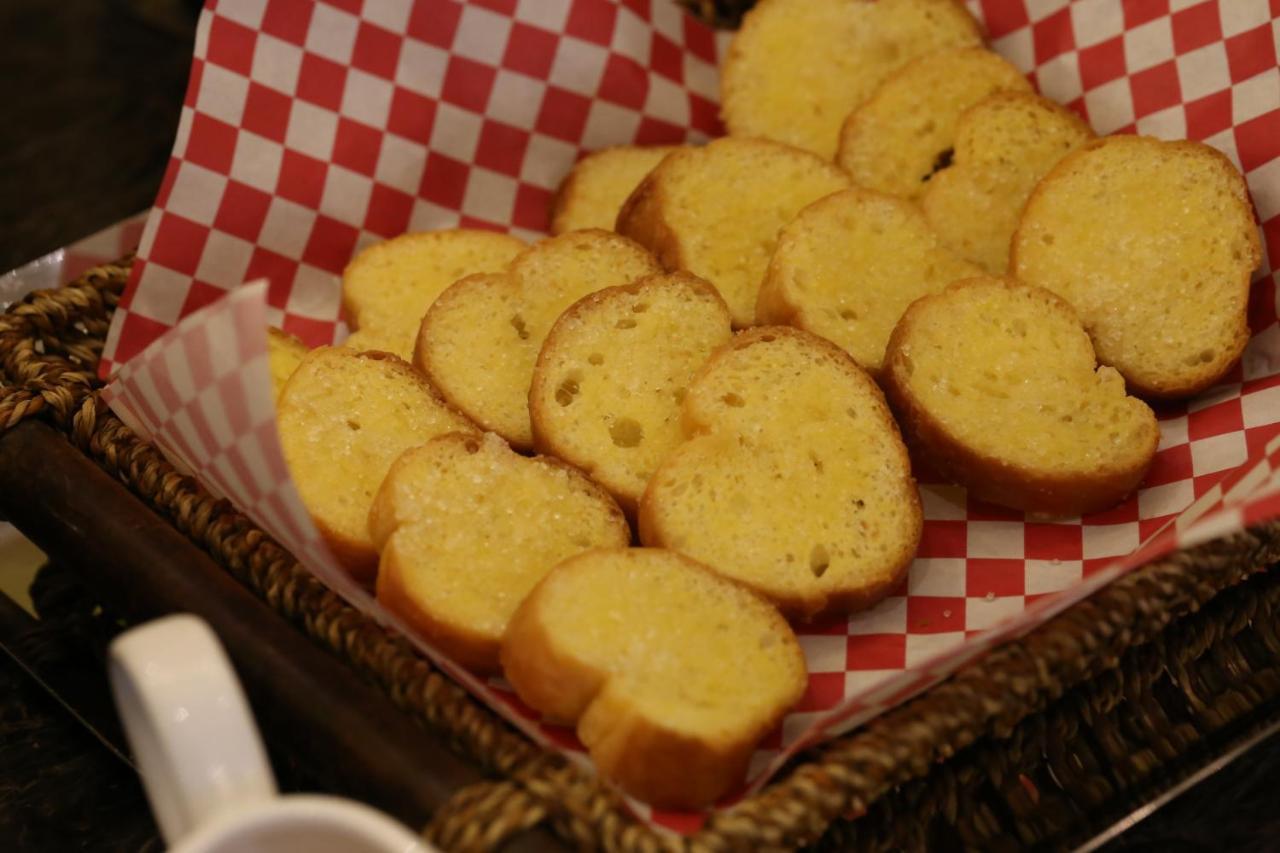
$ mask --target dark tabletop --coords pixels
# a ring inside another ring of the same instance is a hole
[[[148,207],[158,189],[173,138],[189,65],[197,3],[192,0],[3,0],[0,4],[0,100],[6,112],[0,131],[0,273]],[[0,658],[0,847],[11,850],[158,850],[140,789],[129,767],[86,732],[69,712],[42,692],[8,658]],[[1273,737],[1127,832],[1108,849],[1177,851],[1280,850],[1280,737]],[[52,654],[93,654],[93,638],[77,637],[66,643],[47,634],[40,640]],[[106,686],[88,679],[90,693]]]

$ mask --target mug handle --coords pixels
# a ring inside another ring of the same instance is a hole
[[[195,616],[183,614],[162,618],[125,632],[112,642],[109,652],[109,672],[114,698],[149,801],[165,842],[171,846],[224,809],[277,797],[276,784],[249,706],[224,650],[207,624]]]

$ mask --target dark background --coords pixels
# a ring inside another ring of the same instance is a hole
[[[0,273],[147,208],[157,192],[172,143],[188,73],[198,2],[189,0],[0,0],[0,101],[6,113],[0,129]],[[7,658],[0,663],[0,846],[13,850],[158,850],[139,787],[129,768],[85,734],[70,715],[42,694]],[[1141,824],[1110,849],[1163,851],[1280,850],[1280,738],[1275,737]]]

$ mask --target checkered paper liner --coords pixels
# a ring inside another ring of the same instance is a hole
[[[498,227],[530,238],[542,232],[554,187],[578,155],[611,143],[694,141],[717,133],[715,58],[727,42],[668,2],[561,0],[446,2],[222,0],[208,5],[200,22],[192,80],[168,175],[143,234],[136,271],[110,333],[103,371],[118,371],[107,397],[120,416],[215,491],[230,498],[351,602],[386,623],[395,623],[340,571],[323,547],[289,480],[274,429],[262,327],[273,322],[317,345],[342,339],[337,275],[355,250],[407,230],[465,225]],[[1236,370],[1202,398],[1160,410],[1162,440],[1154,466],[1137,494],[1118,508],[1087,518],[1043,524],[969,500],[963,491],[920,471],[926,526],[919,554],[901,588],[870,612],[798,630],[811,672],[806,696],[754,755],[748,785],[723,806],[756,789],[796,750],[849,729],[924,689],[998,642],[1025,632],[1120,574],[1161,554],[1280,514],[1280,331],[1272,266],[1266,259],[1249,303],[1253,339]],[[1025,70],[1043,93],[1083,113],[1099,131],[1206,140],[1232,158],[1248,179],[1270,258],[1280,251],[1280,75],[1276,66],[1280,0],[1118,2],[1114,0],[983,0],[969,5],[984,20],[993,48]],[[586,761],[572,732],[542,725],[500,682],[480,683],[414,638],[424,650],[485,701],[536,739]],[[703,816],[653,811],[633,801],[635,813],[657,826],[692,831]]]

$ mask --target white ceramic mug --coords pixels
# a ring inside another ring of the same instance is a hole
[[[191,853],[307,851],[311,853],[424,853],[433,849],[389,816],[354,801],[322,795],[280,796],[249,706],[223,649],[210,628],[195,616],[179,615],[157,620],[126,632],[111,643],[109,666],[113,694],[157,824],[171,849]]]

